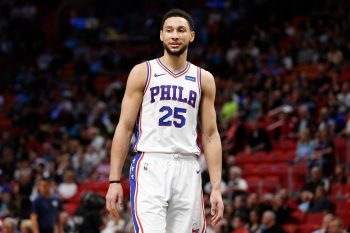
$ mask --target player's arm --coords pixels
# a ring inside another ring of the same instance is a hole
[[[200,115],[202,135],[202,141],[205,157],[209,172],[212,189],[210,200],[211,202],[212,221],[212,225],[215,225],[219,222],[223,215],[223,204],[221,194],[221,186],[222,164],[222,152],[220,136],[218,132],[216,121],[216,115],[214,103],[216,90],[215,83],[213,76],[207,71],[202,71],[202,94],[200,108]]]
[[[30,214],[30,218],[32,223],[33,229],[33,233],[39,233],[38,219],[38,215],[37,214],[33,212],[33,213]]]
[[[124,163],[129,150],[130,142],[132,136],[135,123],[142,101],[147,72],[147,68],[145,63],[137,65],[131,70],[129,75],[124,96],[123,98],[121,112],[118,124],[115,131],[112,143],[111,152],[110,173],[109,180],[120,180]],[[121,185],[117,183],[109,184],[109,188],[106,195],[106,208],[113,217],[118,218],[118,212],[116,206],[117,201],[120,208],[122,205],[123,194]]]

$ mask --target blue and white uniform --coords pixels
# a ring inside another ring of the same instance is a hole
[[[175,74],[163,65],[159,59],[155,59],[147,62],[148,73],[144,93],[143,101],[137,121],[135,151],[163,153],[176,153],[199,154],[200,152],[197,143],[197,119],[201,93],[201,80],[200,76],[201,72],[200,68],[188,62],[185,69],[179,73]]]
[[[187,62],[186,67],[180,72],[175,74],[163,64],[159,58],[146,62],[147,68],[147,76],[142,103],[136,124],[134,149],[137,153],[130,168],[131,202],[134,222],[135,232],[157,233],[186,232],[205,232],[206,225],[201,187],[201,179],[200,168],[196,158],[201,153],[197,143],[197,121],[201,95],[201,68]]]

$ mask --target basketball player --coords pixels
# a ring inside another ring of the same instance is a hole
[[[110,185],[106,197],[106,208],[113,217],[118,218],[118,209],[122,204],[123,197],[120,182],[123,165],[127,154],[135,123],[136,122],[135,142],[134,149],[137,153],[130,168],[131,203],[135,232],[156,233],[166,233],[205,232],[206,224],[202,193],[200,168],[196,158],[201,152],[196,142],[197,136],[197,115],[200,118],[203,148],[210,175],[212,189],[210,198],[211,206],[211,224],[216,225],[223,216],[223,204],[221,194],[221,170],[222,164],[221,143],[216,124],[216,115],[214,106],[215,90],[215,84],[212,74],[192,64],[186,60],[189,43],[193,41],[195,36],[193,22],[191,16],[182,10],[173,9],[166,13],[163,18],[160,33],[160,38],[164,46],[164,53],[162,57],[139,64],[134,67],[129,75],[125,93],[119,122],[114,135],[111,153]]]

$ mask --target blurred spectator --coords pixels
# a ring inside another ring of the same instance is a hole
[[[233,201],[233,215],[237,215],[242,216],[242,217],[247,219],[249,216],[249,211],[246,205],[246,197],[243,195],[236,195]]]
[[[223,153],[227,155],[234,155],[243,150],[244,150],[246,141],[246,128],[243,121],[242,116],[241,116],[236,115],[231,118],[232,121],[230,127],[226,132],[222,144],[223,149]]]
[[[98,154],[93,146],[88,146],[86,151],[84,155],[85,161],[92,167],[96,166],[101,160],[100,156]]]
[[[300,203],[298,207],[299,210],[303,212],[307,212],[309,210],[311,201],[313,197],[313,193],[308,190],[303,190],[300,195]]]
[[[20,226],[20,233],[33,233],[33,228],[31,220],[27,219],[25,219],[21,221]]]
[[[5,217],[10,216],[17,213],[17,207],[15,202],[10,184],[6,184],[1,187],[0,205],[0,218],[4,218]]]
[[[298,53],[298,57],[297,58],[298,64],[307,64],[315,61],[315,53],[314,51],[308,43],[304,42],[302,42],[302,46],[299,51]]]
[[[348,182],[348,177],[346,172],[346,168],[345,164],[337,164],[335,168],[334,174],[333,175],[330,179],[330,183],[333,184],[337,184],[346,185]]]
[[[349,82],[344,82],[341,87],[341,89],[339,93],[337,95],[337,99],[339,102],[340,106],[339,110],[340,112],[344,112],[349,113],[350,109],[350,91]]]
[[[262,233],[284,233],[284,231],[281,227],[281,226],[276,223],[276,216],[274,212],[272,211],[266,211],[263,213],[262,220],[262,225],[263,223],[262,230],[258,232]]]
[[[260,211],[260,200],[258,194],[254,192],[251,193],[250,192],[247,198],[247,207],[250,211],[251,210],[257,209],[259,212],[259,214],[261,214]]]
[[[333,211],[334,209],[334,207],[331,201],[327,198],[325,189],[323,185],[318,185],[316,188],[315,193],[309,207],[308,212],[327,212],[329,213]]]
[[[318,186],[322,186],[325,187],[325,182],[322,178],[321,169],[318,167],[314,167],[311,169],[310,176],[311,174],[310,179],[305,185],[303,189],[312,192],[310,193],[315,193],[315,191]]]
[[[312,133],[314,130],[314,121],[310,114],[310,112],[308,106],[304,105],[302,106],[300,106],[298,110],[298,120],[296,125],[295,132],[298,133],[305,129],[309,129]]]
[[[59,196],[64,199],[68,199],[74,196],[76,193],[78,189],[78,187],[75,181],[75,177],[74,170],[70,169],[68,169],[64,171],[63,178],[63,182],[59,184],[57,189],[58,191]]]
[[[247,148],[248,152],[252,153],[260,151],[270,151],[271,149],[271,145],[269,136],[267,132],[264,128],[260,127],[259,128],[259,123],[257,120],[253,120],[250,122],[251,130],[248,134],[247,138]]]
[[[298,162],[308,162],[313,158],[314,154],[314,144],[312,140],[311,141],[310,131],[306,128],[299,132],[299,138],[297,143],[296,152],[296,156],[295,161]]]
[[[104,220],[107,220],[107,213],[105,209],[105,199],[97,194],[93,192],[87,192],[83,194],[80,201],[81,203],[75,214],[80,220],[79,224],[77,227],[78,232],[91,233],[100,233],[102,229],[106,227],[107,222]],[[113,221],[111,225],[114,225]]]
[[[240,47],[239,49],[237,41],[233,40],[230,45],[229,49],[227,51],[226,56],[226,60],[229,65],[232,66],[235,64],[236,59],[239,55],[240,51]]]
[[[63,233],[63,226],[61,222],[62,205],[58,197],[53,196],[51,193],[51,182],[50,178],[42,177],[38,182],[38,186],[39,196],[33,201],[32,206],[32,212],[30,217],[33,224],[33,233],[53,233],[57,226],[57,233]]]
[[[272,209],[276,215],[276,223],[280,225],[284,224],[288,218],[291,211],[285,203],[284,203],[282,198],[281,195],[277,194],[275,194],[273,198],[272,207]]]
[[[84,150],[83,146],[79,146],[77,149],[76,153],[73,156],[72,161],[72,165],[74,169],[76,172],[76,180],[78,181],[82,181],[86,179],[90,173],[93,167],[92,168],[92,164],[87,161],[84,155]]]
[[[17,229],[17,222],[14,218],[10,217],[6,217],[3,221],[3,227],[2,225],[3,231],[3,233],[19,233]]]
[[[248,229],[246,227],[246,221],[244,217],[240,215],[235,215],[232,220],[232,224],[234,229],[231,233],[250,233]]]
[[[238,115],[238,109],[239,109],[238,105],[236,101],[236,97],[234,98],[231,97],[231,94],[229,90],[226,90],[225,93],[224,97],[227,102],[224,103],[220,111],[220,120],[223,121],[227,120],[236,115],[237,113]]]
[[[319,112],[319,116],[318,131],[326,130],[330,129],[333,132],[336,126],[336,122],[328,115],[330,114],[328,108],[326,107],[322,107]]]
[[[343,221],[339,218],[334,218],[336,219],[331,220],[329,224],[329,231],[327,232],[332,233],[345,233],[346,231],[344,227],[344,225]]]
[[[273,138],[277,141],[280,140],[290,139],[294,139],[295,137],[294,132],[297,119],[297,118],[293,116],[293,109],[292,107],[287,105],[288,106],[283,106],[279,108],[278,109],[277,117],[277,121],[267,127],[268,132],[269,131],[274,131],[276,132]],[[274,112],[269,115],[274,116]],[[276,110],[271,110],[271,112],[273,112]]]
[[[338,68],[343,59],[343,55],[341,50],[337,48],[336,47],[334,44],[330,44],[330,48],[328,53],[327,54],[327,58],[329,62]]]
[[[328,232],[330,222],[335,218],[333,214],[326,214],[323,218],[321,228],[317,230],[312,232],[313,233],[324,233]]]
[[[330,138],[329,131],[326,129],[319,131],[317,135],[317,139],[315,141],[315,151],[316,157],[314,162],[313,165],[320,166],[322,169],[322,174],[327,177],[331,175],[333,170],[332,167],[335,156],[334,153],[334,145],[332,139]]]
[[[260,223],[260,214],[258,209],[251,209],[249,213],[249,228],[248,228],[250,233],[257,233],[260,229],[261,228]]]
[[[248,190],[248,185],[246,181],[241,176],[241,170],[240,168],[236,166],[231,166],[229,172],[229,180],[227,184],[227,197],[234,200],[235,196],[245,194]]]

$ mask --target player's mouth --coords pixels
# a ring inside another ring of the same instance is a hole
[[[169,45],[170,47],[175,49],[180,47],[182,45],[178,43],[170,43]]]

